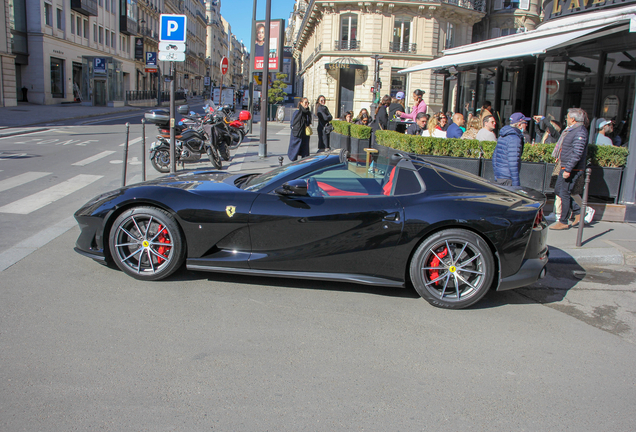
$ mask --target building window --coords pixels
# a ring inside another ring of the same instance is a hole
[[[98,3],[100,7],[103,7],[103,0],[99,0]]]
[[[338,49],[343,50],[355,50],[359,49],[357,38],[357,14],[341,14],[340,38],[339,45]]]
[[[99,26],[98,36],[99,42],[99,44],[103,44],[103,27],[101,26]]]
[[[105,33],[105,45],[108,46],[109,46],[109,30],[106,30]]]
[[[105,10],[108,12],[110,12],[110,2],[111,1],[107,0],[105,2]]]
[[[394,23],[393,34],[393,40],[390,47],[390,51],[395,52],[411,52],[410,35],[410,28],[411,24],[410,20],[404,19],[396,19]]]
[[[84,20],[83,29],[83,34],[84,38],[89,39],[88,33],[89,33],[88,27],[89,28],[88,20]],[[78,19],[79,21],[79,18]]]
[[[45,24],[48,26],[52,26],[52,7],[50,4],[46,3],[45,4]]]
[[[95,23],[93,26],[93,34],[94,42],[97,43],[97,26]]]
[[[116,47],[116,36],[115,32],[111,32],[111,46],[114,50]]]
[[[57,11],[56,24],[58,29],[62,30],[63,28],[63,14],[62,10],[58,8]]]
[[[450,23],[447,23],[446,38],[445,45],[445,49],[449,49],[454,47],[455,45],[455,39],[454,24]]]
[[[56,58],[51,57],[50,61],[51,79],[51,93],[54,98],[64,98],[64,60]]]
[[[116,1],[118,0],[112,0],[111,11],[114,15],[116,12]]]
[[[70,32],[71,30],[71,34],[75,34],[75,19],[74,15],[71,15],[71,19],[70,21],[71,27]]]

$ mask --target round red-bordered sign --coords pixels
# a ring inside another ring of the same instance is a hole
[[[227,72],[229,67],[229,62],[227,57],[223,57],[221,63],[221,71],[224,76]]]

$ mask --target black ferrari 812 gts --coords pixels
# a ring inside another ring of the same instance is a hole
[[[74,249],[80,253],[103,263],[113,262],[123,271],[135,278],[149,281],[167,278],[185,263],[189,270],[300,278],[399,287],[411,284],[420,295],[434,306],[457,309],[472,305],[482,298],[489,289],[504,290],[526,286],[543,277],[548,260],[547,227],[543,214],[546,196],[532,189],[503,187],[467,173],[414,156],[400,153],[351,155],[343,150],[308,157],[262,174],[233,173],[207,170],[185,171],[111,191],[93,199],[74,214],[82,230]]]

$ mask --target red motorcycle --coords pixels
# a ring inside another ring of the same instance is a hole
[[[241,111],[239,115],[239,119],[235,120],[229,122],[229,131],[232,136],[232,148],[237,148],[242,142],[247,133],[247,121],[251,119],[251,114],[247,111]]]

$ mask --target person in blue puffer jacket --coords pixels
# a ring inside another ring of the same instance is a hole
[[[495,150],[492,159],[494,174],[496,183],[505,186],[520,186],[520,181],[519,174],[521,163],[521,156],[523,152],[524,139],[522,130],[530,119],[518,112],[511,115],[509,126],[505,126],[501,129]]]

